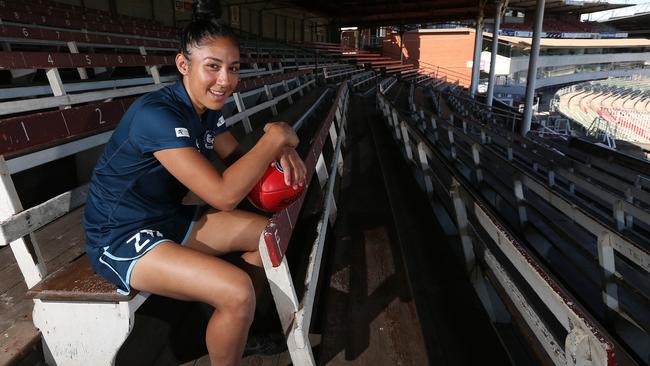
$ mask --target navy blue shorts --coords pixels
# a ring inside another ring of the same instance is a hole
[[[159,222],[150,223],[145,226],[134,226],[124,225],[118,230],[113,230],[108,236],[106,240],[107,245],[101,248],[87,247],[87,255],[95,272],[118,287],[118,292],[127,296],[130,292],[130,280],[131,272],[138,259],[159,244],[166,242],[172,242],[184,245],[187,240],[195,222],[199,219],[203,211],[195,206],[185,206],[177,214]]]

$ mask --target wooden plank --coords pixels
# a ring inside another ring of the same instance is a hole
[[[20,320],[0,334],[0,365],[8,365],[17,361],[27,351],[33,346],[35,346],[40,339],[38,330],[34,326],[31,320]]]
[[[115,285],[108,282],[98,275],[94,273],[86,256],[82,255],[49,275],[42,281],[27,291],[26,296],[42,300],[63,301],[77,301],[110,302],[128,301],[136,296],[138,291],[132,289],[130,294],[126,296],[119,294]]]
[[[53,142],[87,133],[100,131],[112,128],[117,124],[128,107],[136,98],[127,99],[49,112],[39,113],[0,120],[0,127],[3,131],[0,141],[0,154],[13,153],[17,151],[44,145]]]
[[[53,26],[65,28],[80,29],[87,29],[93,31],[109,32],[119,34],[129,34],[147,37],[167,38],[172,39],[176,37],[176,31],[172,30],[168,30],[164,31],[139,28],[132,25],[129,26],[125,25],[111,24],[104,22],[85,21],[80,19],[74,18],[71,19],[54,15],[40,14],[12,11],[5,8],[0,8],[0,19],[24,23],[30,23],[47,26]]]
[[[160,84],[151,84],[140,86],[128,87],[108,90],[94,91],[33,99],[27,99],[5,102],[0,102],[0,115],[15,114],[25,112],[36,111],[42,109],[70,106],[83,103],[94,102],[115,98],[123,98],[143,94],[160,89],[165,86],[173,84],[175,82],[165,82]]]
[[[178,47],[177,42],[169,40],[156,40],[136,38],[130,36],[118,35],[84,33],[79,31],[69,30],[43,28],[31,25],[14,25],[4,24],[0,26],[0,36],[7,38],[18,40],[23,39],[33,41],[39,40],[43,41],[58,42],[67,42],[74,41],[81,44],[85,43],[115,45],[144,46],[166,48],[173,50]],[[15,40],[9,40],[11,43]]]
[[[86,184],[64,193],[32,208],[23,211],[0,223],[1,229],[0,234],[0,245],[5,245],[11,242],[29,234],[43,226],[79,207],[85,203],[88,189],[88,184]]]
[[[77,54],[50,52],[22,52],[2,51],[0,54],[0,69],[40,69],[63,68],[92,67],[111,67],[134,66],[169,65],[173,64],[175,58],[171,55],[167,56],[133,55],[135,54]]]

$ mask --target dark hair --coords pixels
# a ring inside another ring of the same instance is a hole
[[[207,38],[225,37],[233,40],[236,45],[239,46],[237,36],[232,29],[221,20],[221,10],[220,1],[216,0],[195,0],[193,4],[193,10],[192,21],[185,26],[181,34],[180,41],[180,48],[179,52],[189,59],[190,54],[189,48],[193,46],[199,46]]]

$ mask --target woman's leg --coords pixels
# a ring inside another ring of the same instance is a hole
[[[137,261],[132,272],[130,282],[132,288],[178,299],[199,301],[212,305],[215,310],[208,324],[206,335],[206,342],[212,365],[238,365],[241,359],[248,333],[255,312],[255,292],[250,278],[243,270],[224,260],[174,243],[161,243]]]
[[[209,255],[220,256],[234,252],[244,252],[241,256],[243,263],[235,263],[241,268],[247,272],[250,276],[258,297],[266,286],[266,278],[258,248],[260,235],[269,220],[265,217],[254,213],[239,210],[227,211],[221,211],[210,209],[195,223],[185,246]]]
[[[206,341],[212,364],[225,365],[238,364],[242,355],[248,331],[254,315],[256,300],[266,286],[266,279],[258,249],[259,237],[267,222],[268,218],[248,212],[236,210],[227,212],[210,209],[195,223],[185,246],[167,243],[160,244],[138,260],[131,274],[130,285],[136,289],[178,299],[200,301],[211,305],[216,309],[208,324],[206,335]],[[243,252],[242,257],[243,263],[238,264],[241,268],[217,257],[232,252]]]

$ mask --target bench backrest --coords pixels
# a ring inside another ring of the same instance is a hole
[[[131,35],[121,34],[112,34],[85,32],[78,30],[68,30],[45,28],[32,25],[20,25],[4,24],[0,26],[0,36],[4,38],[9,42],[13,40],[37,41],[52,42],[76,42],[80,44],[106,45],[107,46],[117,47],[122,46],[166,48],[170,50],[176,50],[178,47],[178,41],[167,39],[160,39],[142,38]]]
[[[132,25],[123,25],[61,17],[55,15],[39,14],[32,12],[21,12],[0,7],[0,19],[7,21],[48,26],[54,26],[64,28],[81,30],[82,29],[101,32],[106,32],[118,34],[130,34],[139,36],[170,39],[177,37],[177,31],[172,29],[156,30],[143,28]]]

